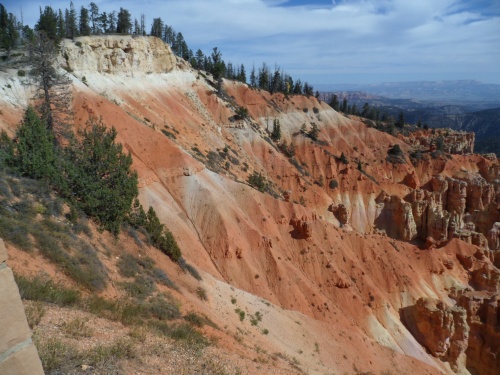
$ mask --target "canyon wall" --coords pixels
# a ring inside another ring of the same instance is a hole
[[[163,223],[172,231],[187,261],[217,279],[324,324],[318,334],[326,367],[352,370],[352,360],[363,370],[382,372],[397,355],[398,373],[432,374],[438,372],[468,371],[467,366],[474,367],[484,340],[492,349],[486,355],[493,364],[495,339],[491,328],[478,325],[474,309],[461,298],[474,290],[495,293],[500,239],[499,194],[500,167],[496,158],[468,154],[473,151],[474,134],[420,130],[397,137],[343,115],[312,96],[273,94],[236,82],[224,81],[221,93],[208,73],[196,71],[174,57],[169,48],[156,38],[105,36],[63,41],[60,63],[72,80],[75,128],[84,127],[90,116],[100,116],[107,125],[117,128],[117,140],[131,153],[139,178],[141,204],[154,207]],[[281,121],[281,141],[273,143],[268,134],[274,120]],[[260,172],[266,184],[261,192],[249,184],[249,176]],[[0,97],[1,107],[19,116],[23,109]],[[308,132],[315,124],[319,129],[318,139],[313,141]],[[397,144],[401,152],[396,159],[387,157]],[[237,117],[240,107],[247,109],[249,117]],[[490,335],[474,342],[477,331]],[[437,149],[438,136],[444,141],[442,149]],[[0,84],[8,81],[0,74]],[[16,122],[10,121],[11,132]]]

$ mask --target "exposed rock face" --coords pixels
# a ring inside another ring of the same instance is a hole
[[[484,210],[486,206],[493,202],[495,194],[493,186],[487,182],[483,177],[477,177],[472,180],[467,187],[467,211],[472,212],[475,210]]]
[[[432,353],[432,355],[444,361],[448,361],[453,370],[457,372],[465,367],[465,351],[467,348],[469,337],[469,327],[467,321],[467,314],[465,309],[458,306],[448,307],[442,302],[438,300],[426,298],[420,298],[414,306],[403,309],[402,313],[404,322],[407,327],[416,339]]]
[[[7,256],[3,241],[0,238],[0,345],[0,374],[5,375],[36,375],[44,373],[36,348],[33,343],[31,337],[31,333],[28,325],[18,289],[11,270],[6,264]]]
[[[500,373],[500,271],[493,266],[483,251],[479,250],[472,255],[456,254],[461,266],[470,274],[470,285],[475,291],[453,291],[449,296],[457,300],[456,306],[448,307],[441,301],[432,299],[419,299],[415,305],[402,309],[401,316],[405,324],[415,338],[435,356],[449,362],[453,370],[457,372],[467,370],[474,374],[483,375],[491,375]]]
[[[473,153],[475,141],[475,133],[471,132],[469,133],[453,132],[444,133],[443,140],[443,147],[444,151],[453,154],[468,154]]]
[[[461,296],[458,301],[458,305],[466,311],[467,315],[467,321],[470,331],[468,346],[466,351],[467,357],[467,367],[471,372],[482,375],[495,375],[500,373],[500,297],[499,293],[487,293],[469,292]]]
[[[490,250],[499,250],[500,248],[500,222],[495,222],[492,228],[488,233],[488,243]]]
[[[299,218],[295,216],[290,220],[289,224],[293,226],[293,230],[292,235],[294,238],[301,239],[306,239],[311,237],[312,235],[312,226],[310,222],[306,217],[303,217]]]
[[[165,73],[171,71],[176,65],[176,58],[169,46],[160,39],[155,37],[140,37],[107,35],[98,37],[76,37],[75,42],[68,40],[63,41],[61,54],[66,60],[63,64],[73,71],[86,72],[94,72],[116,74],[136,74]]]
[[[382,193],[376,200],[379,212],[376,219],[377,228],[385,230],[389,236],[409,241],[413,239],[417,236],[417,225],[414,219],[412,209],[412,205],[400,198]]]
[[[411,144],[417,146],[421,146],[435,151],[439,138],[442,146],[442,151],[452,154],[468,154],[473,153],[475,140],[475,133],[471,132],[469,133],[451,130],[449,129],[437,129],[434,135],[430,136],[426,135],[418,136],[410,139]]]
[[[500,226],[491,221],[498,217],[497,199],[495,185],[489,183],[483,178],[479,176],[467,181],[438,174],[434,176],[426,186],[431,190],[421,189],[414,189],[403,199],[383,193],[376,200],[378,211],[376,216],[375,225],[377,229],[385,230],[389,236],[409,240],[417,237],[425,240],[430,244],[443,244],[451,238],[459,238],[467,242],[478,246],[486,250],[490,248],[495,250],[500,248]]]
[[[467,183],[453,178],[448,178],[447,204],[446,206],[447,210],[450,214],[450,220],[456,227],[461,228],[463,227],[463,218],[465,211],[466,206],[467,188]]]
[[[347,207],[343,204],[336,205],[332,204],[329,208],[328,210],[334,214],[334,215],[342,226],[349,224],[349,212]]]

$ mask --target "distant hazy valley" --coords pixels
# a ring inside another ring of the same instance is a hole
[[[335,94],[341,99],[346,98],[351,105],[355,104],[360,109],[365,102],[396,118],[401,111],[403,111],[406,122],[415,124],[419,121],[433,128],[451,128],[457,130],[471,131],[476,133],[476,153],[487,153],[494,152],[500,155],[500,85],[490,84],[485,84],[475,81],[420,81],[418,82],[384,83],[375,85],[347,84],[333,85],[329,86],[328,94]]]

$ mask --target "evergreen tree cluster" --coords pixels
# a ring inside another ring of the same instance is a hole
[[[344,97],[341,102],[339,98],[336,94],[332,94],[326,98],[326,102],[335,110],[342,113],[352,115],[363,117],[371,120],[378,121],[386,121],[390,118],[387,112],[382,112],[379,108],[370,106],[366,101],[360,109],[355,103],[351,105],[348,103],[348,99]]]
[[[8,13],[6,9],[3,4],[0,4],[0,48],[4,49],[10,52],[10,50],[16,46],[19,40],[20,36],[20,31],[22,31],[22,27],[20,23],[18,23],[16,17],[12,13]]]
[[[347,96],[340,100],[337,94],[325,94],[325,100],[334,110],[345,114],[359,116],[374,121],[389,122],[389,128],[396,128],[403,129],[406,124],[403,110],[399,111],[398,115],[396,119],[385,110],[371,106],[366,101],[360,109],[355,103],[351,105],[348,102]],[[422,123],[419,118],[415,125],[420,128],[428,129],[428,125]]]
[[[268,65],[264,62],[257,72],[254,65],[250,74],[250,79],[249,83],[252,88],[256,88],[268,91],[272,93],[279,92],[288,95],[294,95],[292,94],[310,96],[314,95],[314,89],[312,85],[308,84],[308,82],[302,83],[300,79],[295,81],[292,77],[277,66],[274,67],[274,70],[271,70]]]
[[[134,33],[137,34],[145,35],[144,21],[140,25],[136,18],[133,24],[130,12],[126,9],[120,7],[119,11],[105,12],[99,13],[99,7],[92,1],[88,8],[81,6],[79,10],[76,9],[72,0],[69,7],[64,10],[58,9],[57,11],[50,6],[40,7],[40,16],[38,21],[35,26],[35,31],[43,31],[51,39],[57,42],[64,38],[74,38],[80,36],[98,35],[107,33],[130,34]],[[144,20],[143,14],[140,21]]]
[[[155,211],[151,206],[146,214],[142,206],[136,198],[132,212],[130,214],[128,219],[131,225],[135,228],[144,228],[150,236],[150,240],[153,245],[161,250],[165,254],[175,261],[179,261],[181,257],[181,251],[173,235],[160,221]]]
[[[23,175],[35,179],[46,179],[59,194],[67,200],[71,207],[79,209],[91,217],[103,228],[115,234],[119,233],[121,224],[130,210],[133,199],[138,195],[137,174],[131,170],[132,157],[123,153],[121,144],[115,143],[116,133],[115,129],[108,130],[103,123],[92,118],[89,122],[87,129],[71,138],[69,145],[63,147],[54,141],[54,134],[44,120],[40,118],[33,107],[28,107],[13,142],[3,133],[1,139],[1,153],[4,164]]]

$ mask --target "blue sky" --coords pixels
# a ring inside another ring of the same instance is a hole
[[[160,17],[169,25],[182,32],[190,48],[196,51],[199,47],[208,54],[215,45],[221,50],[226,61],[244,63],[249,73],[253,63],[257,68],[264,60],[272,67],[276,63],[294,77],[306,80],[315,85],[334,83],[375,83],[395,81],[476,79],[485,83],[500,83],[500,0],[244,0],[163,0],[121,1],[94,1],[102,11],[118,10],[120,6],[130,10],[133,17],[139,18],[141,13],[145,13],[148,30],[154,17]],[[25,23],[33,25],[37,20],[40,5],[50,5],[54,8],[69,8],[69,1],[52,0],[45,3],[31,0],[9,0],[1,2],[20,19],[20,7],[22,6]],[[74,1],[77,9],[91,2]]]

